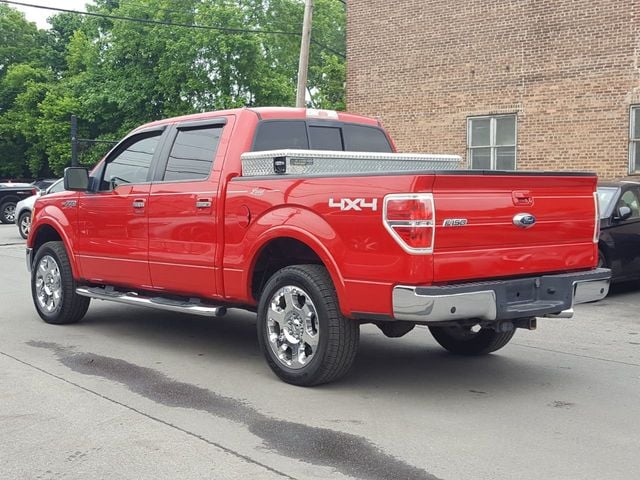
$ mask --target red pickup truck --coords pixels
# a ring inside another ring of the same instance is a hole
[[[457,354],[480,355],[500,349],[511,339],[516,328],[536,328],[536,317],[570,317],[574,304],[602,299],[608,292],[610,271],[597,267],[599,227],[595,175],[586,173],[546,173],[457,170],[458,157],[397,154],[387,132],[373,119],[337,112],[278,108],[246,108],[167,119],[142,126],[123,139],[91,173],[80,167],[65,171],[65,191],[44,197],[36,202],[26,255],[36,311],[47,323],[62,324],[77,322],[86,314],[91,298],[216,317],[231,307],[257,311],[258,341],[270,367],[284,381],[299,385],[314,385],[338,379],[350,369],[358,348],[360,323],[374,323],[391,338],[404,335],[417,324],[426,325],[442,347]]]

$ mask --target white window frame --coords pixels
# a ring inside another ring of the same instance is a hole
[[[640,105],[630,105],[629,122],[629,158],[628,171],[630,175],[635,175],[640,174],[640,158],[635,158],[636,148],[634,148],[637,143],[640,143],[640,138],[634,138],[635,124],[634,114],[637,110],[640,111]]]
[[[497,158],[496,152],[498,147],[514,147],[514,170],[517,170],[517,159],[518,153],[517,149],[518,135],[518,119],[516,113],[512,113],[508,114],[487,115],[477,116],[471,116],[467,117],[467,163],[469,168],[472,168],[472,157],[471,153],[473,149],[484,148],[490,148],[491,156],[490,170],[496,170]],[[498,118],[503,118],[506,117],[513,117],[515,122],[514,141],[514,145],[496,145],[496,127]],[[490,119],[490,145],[482,145],[472,146],[472,120],[479,120],[486,119]]]

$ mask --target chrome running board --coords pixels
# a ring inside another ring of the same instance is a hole
[[[222,306],[218,306],[202,303],[199,299],[179,300],[156,296],[152,297],[136,292],[131,291],[127,292],[117,290],[112,287],[78,287],[75,292],[81,296],[127,304],[147,307],[176,312],[193,314],[203,316],[212,317],[223,316],[226,312],[226,307]]]

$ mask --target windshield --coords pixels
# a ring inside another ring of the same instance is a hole
[[[597,190],[599,202],[600,218],[606,218],[611,204],[615,196],[618,189],[615,187],[598,187]]]

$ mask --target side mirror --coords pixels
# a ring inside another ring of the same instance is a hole
[[[87,191],[89,187],[89,178],[88,169],[83,167],[67,167],[64,172],[64,189],[71,191]]]
[[[627,206],[622,206],[617,209],[616,214],[614,217],[614,220],[619,221],[623,221],[628,219],[632,214],[632,209]]]

